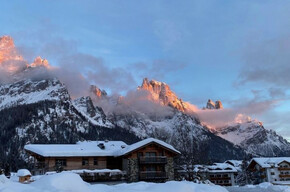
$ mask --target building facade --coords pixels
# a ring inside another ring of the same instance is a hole
[[[82,173],[88,173],[92,175],[95,180],[99,178],[105,179],[99,175],[106,172],[111,174],[112,171],[122,173],[130,182],[141,181],[165,181],[174,179],[174,158],[180,154],[180,152],[170,145],[157,139],[149,138],[133,144],[132,145],[128,145],[121,141],[103,141],[81,142],[74,144],[60,144],[56,145],[44,144],[43,145],[35,144],[26,145],[25,149],[30,155],[34,157],[34,168],[32,171],[33,174],[43,174],[52,171],[74,171],[78,173],[82,170]],[[87,178],[93,179],[89,176]]]
[[[247,169],[251,172],[254,178],[256,183],[268,182],[276,184],[290,181],[290,157],[270,157],[268,158],[253,158],[250,162]]]

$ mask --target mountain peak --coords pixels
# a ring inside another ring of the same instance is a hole
[[[19,61],[20,59],[22,62],[23,58],[19,55],[17,53],[17,51],[15,47],[14,42],[12,38],[13,37],[7,36],[3,36],[1,37],[0,38],[0,63],[11,60],[15,60]]]
[[[34,63],[32,63],[29,65],[27,66],[32,67],[40,67],[40,66],[44,67],[48,69],[51,69],[52,68],[48,61],[49,60],[43,59],[39,56],[35,58],[33,62]]]
[[[107,92],[105,90],[101,90],[101,89],[94,85],[91,85],[90,88],[90,92],[94,94],[94,96],[95,96],[99,99],[101,99],[105,97],[107,97]]]
[[[183,102],[182,99],[178,98],[177,96],[170,88],[166,83],[157,81],[155,80],[150,80],[150,81],[146,78],[144,78],[141,86],[138,87],[138,90],[144,90],[148,91],[151,95],[152,96],[152,100],[159,103],[163,105],[172,107],[178,110],[183,112],[188,111],[192,111],[196,110],[196,107],[187,102]]]
[[[205,108],[206,109],[223,109],[223,106],[221,101],[219,100],[218,100],[215,102],[214,102],[210,99],[209,99]]]

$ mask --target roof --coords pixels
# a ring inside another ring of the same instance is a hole
[[[242,165],[242,160],[228,160],[223,163],[227,163],[233,165],[234,167],[238,167]]]
[[[30,151],[44,157],[66,157],[87,156],[118,156],[119,152],[122,148],[123,147],[127,147],[128,145],[122,141],[86,141],[84,142],[79,142],[76,144],[33,144],[25,145],[25,150]],[[102,149],[97,145],[100,144],[104,144],[104,149]]]
[[[238,172],[237,168],[227,163],[214,163],[213,165],[207,166],[209,172]]]
[[[122,141],[91,141],[79,142],[76,144],[33,144],[25,145],[25,150],[26,150],[44,157],[73,157],[82,156],[80,157],[87,156],[121,156],[129,153],[141,147],[153,142],[163,146],[165,148],[174,152],[175,153],[180,154],[180,152],[170,145],[162,141],[153,138],[149,138],[138,142],[131,145],[128,145]],[[104,147],[102,150],[98,145],[103,143]]]
[[[250,163],[249,166],[253,161],[255,162],[261,166],[263,168],[269,168],[273,166],[276,167],[278,167],[280,163],[283,163],[281,162],[285,161],[289,163],[290,163],[290,157],[268,157],[266,158],[253,158]]]
[[[178,150],[177,150],[171,145],[170,145],[163,141],[156,139],[152,138],[148,138],[143,140],[128,146],[129,147],[127,147],[123,149],[122,150],[122,155],[125,155],[142,147],[147,145],[151,143],[156,143],[160,145],[169,150],[173,151],[174,153],[181,154]]]
[[[31,176],[31,174],[29,170],[25,169],[20,169],[19,171],[18,169],[16,176],[20,177],[27,176]]]

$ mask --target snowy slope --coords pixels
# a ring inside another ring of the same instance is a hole
[[[7,84],[0,86],[0,110],[2,109],[20,105],[35,103],[46,100],[52,101],[69,100],[69,95],[65,87],[56,79],[35,81],[29,79],[25,80],[19,81],[15,83]]]
[[[107,119],[105,114],[102,109],[103,108],[96,107],[94,106],[92,101],[90,97],[82,97],[73,101],[73,105],[86,119],[92,123],[92,124],[106,127],[111,128],[113,127],[113,124]]]
[[[187,161],[203,162],[208,161],[222,161],[231,158],[237,159],[244,156],[243,151],[229,142],[215,135],[201,125],[199,121],[195,118],[176,110],[173,114],[162,117],[156,118],[140,112],[132,111],[125,114],[111,114],[108,118],[118,126],[131,132],[142,138],[153,137],[164,141],[172,145],[182,153],[182,158]]]
[[[256,120],[251,120],[244,123],[235,123],[226,127],[218,129],[215,133],[219,136],[245,149],[247,153],[256,155],[261,156],[290,156],[290,144],[282,137],[278,135],[274,131],[265,129],[262,123]]]

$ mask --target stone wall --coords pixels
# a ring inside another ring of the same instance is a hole
[[[165,170],[167,174],[168,180],[174,180],[174,161],[172,157],[170,157],[166,160],[169,162],[165,165]]]
[[[137,159],[128,159],[128,168],[127,173],[128,181],[130,182],[134,182],[138,181],[139,177],[138,161]]]

